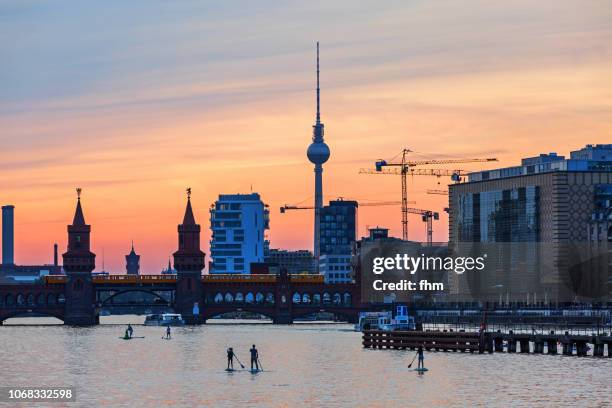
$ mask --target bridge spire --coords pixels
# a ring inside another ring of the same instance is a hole
[[[187,203],[183,223],[178,225],[178,250],[173,254],[174,260],[174,268],[177,274],[177,283],[175,309],[182,314],[188,324],[201,324],[204,320],[198,309],[202,304],[203,288],[202,290],[201,272],[204,267],[205,255],[200,248],[200,226],[196,223],[192,208],[190,199],[191,193],[191,189],[187,188]]]
[[[63,262],[63,268],[67,276],[67,280],[65,292],[66,299],[65,308],[65,324],[74,325],[90,325],[96,323],[96,316],[94,307],[95,301],[95,293],[93,286],[91,273],[95,267],[95,255],[90,249],[90,240],[91,226],[85,223],[80,197],[82,189],[78,188],[76,209],[72,224],[67,226],[68,238],[68,244],[67,251],[62,254]]]
[[[80,198],[82,190],[81,188],[76,188],[77,194],[77,204],[75,214],[74,216],[72,225],[75,226],[81,226],[86,225],[81,204]]]

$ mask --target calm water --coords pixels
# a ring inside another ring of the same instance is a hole
[[[69,406],[145,407],[246,406],[322,406],[401,407],[412,406],[552,406],[611,406],[610,378],[612,374],[612,359],[503,354],[488,355],[445,353],[426,353],[426,364],[430,371],[421,376],[406,368],[414,353],[410,351],[364,350],[361,345],[361,336],[346,325],[297,324],[292,326],[211,324],[199,327],[176,328],[173,341],[161,340],[163,328],[135,326],[135,335],[146,338],[129,341],[119,340],[125,326],[109,324],[90,328],[73,328],[61,326],[0,326],[0,385],[23,386],[74,386],[77,390],[77,402]],[[225,373],[226,347],[232,345],[243,363],[248,363],[248,349],[253,342],[258,346],[265,371],[256,375],[246,372]],[[109,317],[106,322],[135,322],[143,318]],[[11,323],[42,321],[29,319],[13,319]]]

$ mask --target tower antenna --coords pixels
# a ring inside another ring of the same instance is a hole
[[[317,67],[316,76],[317,74],[317,88],[316,92],[317,100],[317,104],[316,123],[319,124],[320,122],[320,94],[319,75],[320,71],[319,66],[319,43],[317,40],[317,57],[316,61]]]

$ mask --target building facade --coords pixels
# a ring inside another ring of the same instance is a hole
[[[14,264],[14,205],[6,205],[2,207],[2,264],[7,265]]]
[[[343,283],[351,281],[351,267],[352,247],[356,239],[358,220],[357,215],[358,203],[355,201],[335,200],[337,201],[330,201],[329,205],[322,208],[320,214],[320,244],[319,273],[323,275],[326,283]]]
[[[258,193],[238,194],[220,195],[219,198],[211,208],[210,215],[212,238],[210,244],[212,260],[210,270],[210,274],[221,273],[250,274],[250,263],[259,263],[264,262],[265,233],[269,228],[269,209],[262,201]]]
[[[296,251],[277,249],[273,248],[266,251],[265,259],[265,263],[278,265],[279,269],[286,269],[289,274],[311,274],[315,272],[313,252],[306,250],[294,250]]]
[[[612,145],[588,145],[581,149],[570,153],[570,159],[551,153],[523,159],[520,166],[470,173],[467,182],[449,186],[449,242],[454,250],[467,243],[480,243],[496,254],[488,260],[496,264],[478,284],[478,291],[487,299],[502,302],[524,302],[528,303],[577,301],[598,298],[599,294],[586,286],[595,285],[586,266],[587,226],[603,192],[612,186]]]

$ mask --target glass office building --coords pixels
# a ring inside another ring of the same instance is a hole
[[[329,205],[322,208],[320,212],[320,248],[319,269],[320,273],[324,275],[326,283],[342,283],[352,281],[351,264],[351,255],[352,247],[357,235],[357,213],[358,203],[355,201],[335,200],[337,201],[330,201]]]

